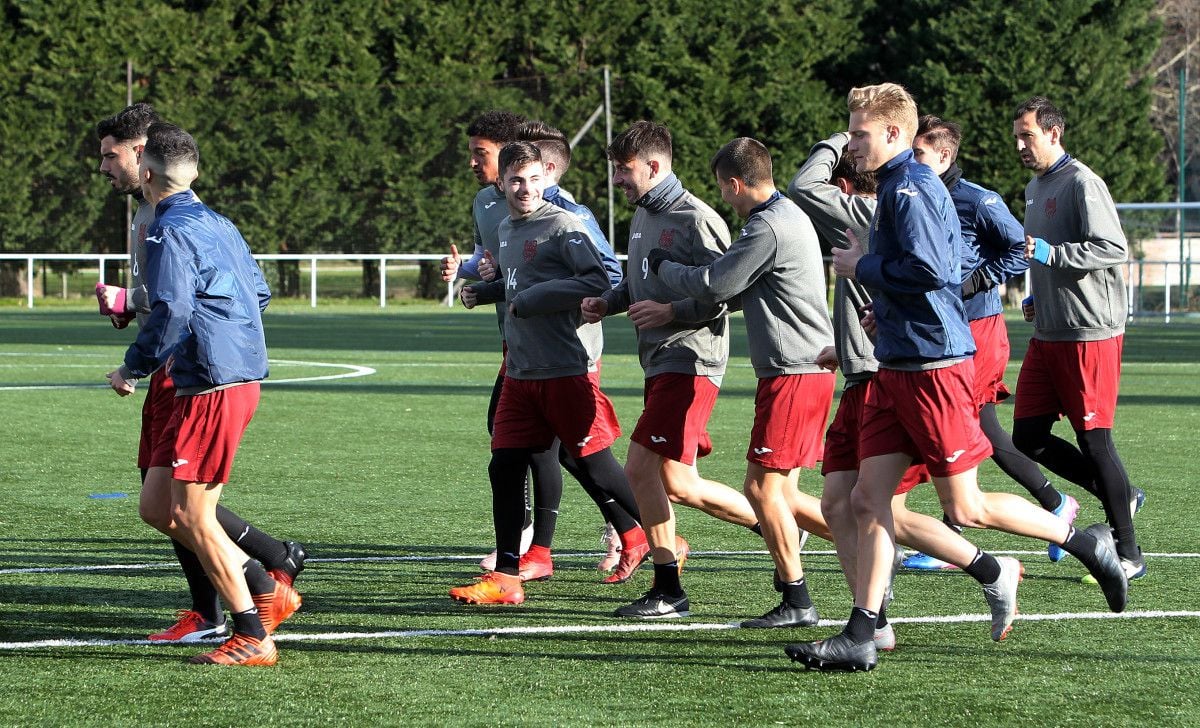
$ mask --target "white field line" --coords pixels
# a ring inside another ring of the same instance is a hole
[[[577,625],[510,627],[483,629],[435,629],[364,632],[300,633],[275,634],[274,639],[279,642],[330,642],[356,640],[410,639],[428,637],[483,637],[570,634],[599,634],[661,632],[690,632],[741,629],[738,623],[639,622],[605,625]],[[1045,614],[1020,614],[1015,618],[1019,621],[1043,621],[1198,618],[1200,611],[1141,610],[1116,614],[1105,612],[1076,612]],[[0,651],[55,648],[141,646],[146,645],[168,646],[181,644],[143,640],[67,639],[51,639],[22,642],[0,642]],[[961,614],[889,619],[892,624],[948,624],[991,621],[990,614]],[[837,627],[843,625],[845,621],[821,619],[817,627]]]
[[[377,370],[373,368],[359,365],[289,360],[269,359],[269,364],[304,366],[320,368],[331,368],[347,370],[337,374],[322,375],[284,379],[268,379],[263,381],[263,385],[273,385],[354,378],[373,375]],[[0,386],[0,391],[37,390],[82,389],[109,388],[107,384],[76,383],[78,384],[40,384]],[[95,368],[88,365],[70,364],[61,364],[54,368]]]
[[[21,567],[0,569],[0,576],[9,575],[47,573],[66,573],[163,569],[178,568],[177,561],[123,564],[103,564],[51,567]],[[387,556],[316,557],[307,559],[307,564],[326,563],[378,563],[409,562],[465,562],[478,561],[485,557],[483,553],[470,555],[411,555]],[[767,556],[768,552],[763,550],[728,551],[713,550],[709,551],[692,551],[690,558],[730,556]],[[1144,552],[1143,557],[1170,559],[1189,559],[1200,558],[1200,553]],[[584,559],[604,556],[599,552],[565,552],[555,552],[555,558],[566,559]],[[1022,550],[990,551],[993,555],[1044,556],[1044,550],[1028,551]],[[832,550],[803,551],[802,556],[835,556],[836,552]]]

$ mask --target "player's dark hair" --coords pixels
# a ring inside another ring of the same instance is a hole
[[[962,138],[962,129],[960,125],[954,122],[942,119],[934,115],[923,115],[918,122],[917,139],[924,139],[929,145],[938,150],[947,148],[951,150],[951,160],[956,159]]]
[[[199,152],[194,138],[178,126],[161,121],[153,124],[146,131],[147,142],[142,154],[168,169],[181,164],[199,166]]]
[[[651,155],[665,156],[670,161],[673,156],[672,134],[666,126],[645,120],[641,120],[634,123],[614,139],[607,149],[607,158],[616,163],[627,162],[638,157],[646,158]]]
[[[749,187],[753,188],[768,184],[773,184],[773,167],[770,153],[762,143],[749,137],[741,137],[728,142],[715,154],[710,163],[710,169],[719,179],[739,178]]]
[[[140,139],[145,136],[149,127],[154,123],[160,121],[160,117],[149,103],[140,102],[129,106],[112,116],[103,119],[97,123],[96,128],[97,139],[102,140],[110,135],[118,142],[125,142]]]
[[[472,137],[480,137],[496,143],[501,146],[517,139],[517,128],[526,120],[524,116],[511,112],[500,110],[493,110],[484,113],[474,119],[467,128],[467,136]]]
[[[532,163],[543,161],[540,149],[532,142],[519,141],[507,144],[501,149],[498,160],[498,167],[502,180],[509,168],[514,166],[518,169]]]
[[[1060,133],[1065,132],[1065,118],[1062,112],[1046,98],[1041,96],[1033,96],[1018,106],[1014,116],[1014,121],[1031,112],[1035,112],[1036,123],[1045,132],[1049,132],[1051,128],[1056,127],[1060,128]]]
[[[843,152],[832,172],[831,182],[840,179],[846,179],[851,183],[858,194],[865,195],[874,195],[877,190],[877,179],[875,171],[858,172],[852,156],[847,150]]]
[[[566,172],[570,165],[571,159],[571,150],[569,141],[562,131],[542,121],[536,120],[530,120],[519,125],[515,140],[532,142],[538,147],[542,154],[543,161],[550,161],[557,167],[560,178]]]

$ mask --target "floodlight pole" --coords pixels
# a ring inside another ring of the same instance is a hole
[[[604,99],[606,126],[606,140],[605,153],[607,177],[608,209],[608,237],[610,244],[615,248],[614,203],[613,170],[611,161],[607,159],[607,149],[612,143],[611,78],[610,67],[605,64],[603,73],[604,83]]]
[[[126,254],[132,261],[132,247],[133,243],[132,234],[132,220],[133,216],[132,207],[132,195],[125,195],[125,232]],[[127,81],[126,107],[132,105],[132,60],[127,58],[126,67],[126,83]],[[132,268],[127,271],[127,281],[124,286],[132,286]]]
[[[1186,313],[1188,302],[1188,289],[1190,282],[1190,245],[1185,259],[1185,242],[1186,236],[1185,211],[1182,205],[1186,198],[1186,167],[1185,142],[1187,66],[1185,58],[1179,69],[1178,118],[1178,170],[1177,201],[1181,203],[1178,209],[1178,221],[1180,252],[1180,285],[1181,307]]]

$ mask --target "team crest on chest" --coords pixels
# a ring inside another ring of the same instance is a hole
[[[658,244],[659,247],[665,249],[669,249],[673,246],[673,241],[677,231],[673,229],[666,229],[661,232]]]
[[[1049,217],[1056,215],[1057,208],[1056,197],[1051,197],[1046,200],[1044,208],[1045,214]]]
[[[525,263],[526,262],[532,261],[537,254],[538,240],[527,240],[524,244],[523,255]]]

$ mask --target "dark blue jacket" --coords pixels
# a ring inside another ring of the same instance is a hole
[[[868,252],[857,264],[855,278],[871,291],[877,325],[875,355],[882,365],[912,366],[971,355],[975,350],[972,335],[965,318],[961,293],[963,244],[960,223],[946,187],[930,168],[914,161],[911,150],[906,150],[878,169],[877,205],[872,222]]]
[[[172,195],[158,202],[155,220],[146,234],[147,263],[144,277],[151,313],[125,357],[125,369],[134,378],[146,377],[175,355],[171,375],[177,389],[204,387],[264,379],[268,374],[266,345],[260,314],[270,301],[270,291],[241,234],[228,219],[210,210],[189,191]]]
[[[1025,245],[1023,228],[998,194],[966,180],[961,180],[949,190],[960,220],[963,239],[978,259],[973,275],[978,283],[978,292],[964,299],[966,316],[969,322],[1003,313],[1003,308],[997,286],[1026,271],[1030,265],[1024,256]]]
[[[621,281],[623,277],[623,268],[616,256],[614,250],[601,229],[594,215],[587,206],[578,203],[557,185],[544,189],[543,198],[552,204],[576,215],[583,223],[595,248],[599,254],[610,281],[611,286],[615,288]]]

